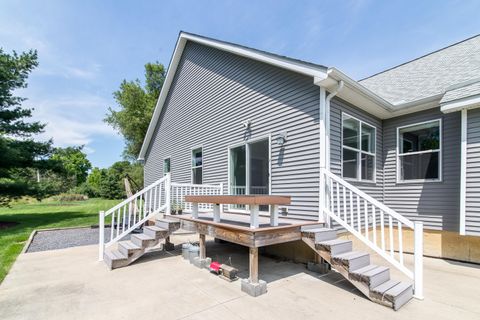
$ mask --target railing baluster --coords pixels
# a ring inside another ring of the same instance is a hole
[[[120,227],[120,222],[119,224],[120,218],[120,209],[117,209],[117,222],[116,231],[116,235],[118,238]]]
[[[111,219],[111,227],[110,238],[110,242],[113,238],[114,230],[114,222],[115,224],[114,217],[114,213],[112,213],[111,216],[112,216]]]
[[[369,229],[368,212],[368,204],[366,200],[364,200],[364,211],[365,209],[364,217],[365,229],[366,239],[369,240]]]
[[[373,237],[373,242],[376,246],[377,245],[377,241],[376,218],[376,212],[375,207],[372,203],[371,209],[372,207],[372,219]]]
[[[122,234],[125,230],[126,216],[126,206],[123,206],[123,210],[122,223]]]
[[[342,185],[343,191],[343,211],[344,221],[348,223],[347,216],[347,211],[346,194],[346,190],[345,186]]]
[[[399,245],[398,243],[399,253],[399,261],[402,266],[404,263],[403,258],[403,244],[402,225],[400,221],[398,221],[398,239]]]
[[[334,203],[335,199],[334,198],[333,183],[330,177],[329,179],[328,177],[329,181],[330,203],[330,212],[333,213],[334,211]]]
[[[354,229],[354,218],[353,201],[353,194],[351,190],[350,191],[350,215],[351,221],[351,225]]]
[[[393,258],[394,256],[394,248],[393,231],[392,217],[393,216],[389,215],[389,228],[390,246],[390,254]]]
[[[384,214],[382,210],[380,210],[380,219],[381,227],[380,232],[381,230],[381,247],[385,252],[385,231],[384,218]]]
[[[357,216],[358,222],[357,224],[358,232],[361,233],[361,216],[360,209],[361,211],[360,197],[361,196],[357,195]]]
[[[128,228],[130,228],[132,224],[131,223],[132,217],[131,219],[132,213],[132,206],[131,208],[132,202],[129,202],[128,205]]]
[[[341,218],[340,213],[341,215],[340,208],[341,204],[340,199],[340,188],[338,182],[336,182],[337,198],[337,203],[336,210],[338,218]]]

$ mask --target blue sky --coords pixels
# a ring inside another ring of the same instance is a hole
[[[85,145],[89,158],[95,166],[106,167],[121,158],[123,142],[120,136],[102,121],[108,106],[115,107],[112,95],[123,79],[143,79],[143,66],[146,62],[157,61],[168,65],[179,31],[183,30],[317,63],[338,68],[355,79],[359,79],[474,35],[480,33],[480,1],[248,1],[89,1],[18,1],[0,0],[0,47],[7,51],[33,48],[38,50],[40,66],[31,74],[28,88],[20,93],[29,99],[24,106],[35,107],[34,117],[48,124],[42,139],[53,137],[56,146]]]

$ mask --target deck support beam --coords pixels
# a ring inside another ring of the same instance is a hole
[[[256,247],[250,247],[249,250],[249,277],[250,283],[254,284],[258,283],[258,248]]]
[[[199,256],[201,260],[206,259],[206,238],[205,234],[199,234]]]

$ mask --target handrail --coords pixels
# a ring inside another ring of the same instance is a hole
[[[321,176],[324,186],[321,190],[325,192],[322,212],[360,240],[387,261],[414,281],[414,296],[419,299],[423,299],[423,224],[419,222],[413,222],[333,173],[325,169],[321,169]],[[412,271],[404,265],[403,239],[403,226],[412,229],[414,234],[414,267]],[[396,228],[397,235],[397,249],[395,245],[394,228]]]
[[[124,200],[115,206],[105,212],[105,216],[109,215],[116,210],[117,210],[130,202],[139,196],[146,193],[146,192],[159,185],[166,181],[169,177],[168,174],[160,179],[143,189],[134,194],[130,197]]]
[[[380,209],[388,213],[400,221],[404,224],[413,229],[414,227],[414,223],[387,206],[379,201],[348,182],[329,171],[324,169],[323,171],[325,175],[346,187],[352,191],[366,200],[373,204]]]

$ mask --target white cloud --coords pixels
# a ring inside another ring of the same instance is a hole
[[[76,145],[86,145],[85,152],[92,153],[96,151],[89,145],[97,136],[109,136],[118,137],[117,133],[103,121],[109,101],[97,96],[81,94],[76,94],[68,97],[64,97],[44,99],[37,99],[33,97],[29,99],[29,105],[35,106],[34,115],[34,119],[47,124],[45,132],[40,135],[41,139],[46,140],[53,138],[55,146],[62,147]]]

